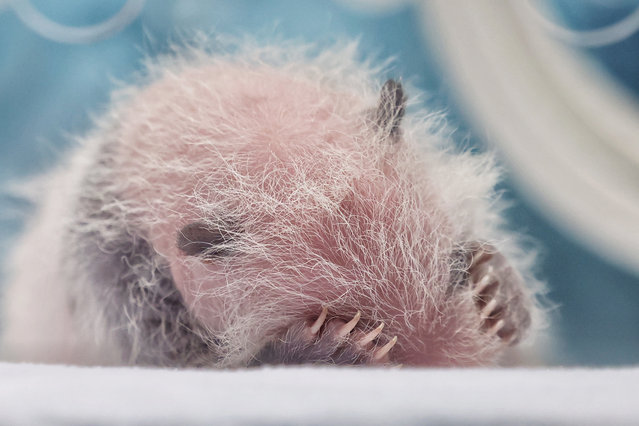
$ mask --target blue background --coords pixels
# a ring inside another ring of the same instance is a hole
[[[185,0],[147,2],[140,16],[124,30],[105,40],[88,45],[62,44],[43,38],[27,27],[8,6],[0,6],[0,183],[33,174],[53,164],[65,151],[70,135],[81,134],[90,127],[90,115],[103,111],[116,81],[132,81],[144,55],[165,52],[171,41],[194,30],[240,35],[245,33],[330,44],[334,39],[360,38],[362,56],[396,57],[395,75],[409,79],[428,94],[424,102],[433,108],[448,111],[449,124],[457,129],[454,136],[458,142],[481,148],[483,142],[460,114],[445,72],[435,58],[432,49],[425,39],[413,6],[408,4],[382,13],[367,13],[348,8],[338,2],[287,0],[258,1],[238,0],[201,2]],[[502,188],[514,207],[508,211],[512,226],[534,237],[542,248],[538,274],[549,284],[549,298],[558,305],[553,318],[559,340],[555,362],[567,365],[608,365],[635,364],[639,362],[639,278],[611,266],[567,237],[561,229],[556,229],[506,180]],[[124,1],[41,1],[32,2],[51,19],[67,25],[89,25],[107,19],[120,9]],[[621,43],[589,51],[632,91],[639,92],[639,37],[635,35]],[[21,224],[17,211],[22,207],[20,201],[4,195],[0,200],[0,249],[5,253]],[[568,1],[559,2],[561,16],[577,26],[599,24],[616,16],[583,9],[572,10]]]

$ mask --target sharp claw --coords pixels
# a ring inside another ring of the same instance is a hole
[[[482,291],[492,283],[493,271],[494,267],[490,266],[486,272],[482,277],[477,283],[474,290],[473,291],[473,296],[478,297]]]
[[[514,331],[508,338],[504,340],[505,344],[508,345],[513,345],[515,342],[517,338],[517,335]]]
[[[385,345],[377,351],[375,352],[373,356],[373,360],[378,361],[386,355],[392,348],[397,342],[397,336],[396,336]]]
[[[361,314],[359,310],[352,319],[347,323],[342,326],[337,333],[336,332],[338,338],[342,338],[349,334],[355,327],[359,321]]]
[[[384,327],[384,323],[380,323],[380,325],[376,328],[368,333],[363,337],[359,340],[358,345],[362,347],[373,341],[381,332]]]
[[[471,261],[468,267],[469,270],[472,270],[479,262],[480,257],[481,259],[481,255],[477,254],[473,254]]]
[[[324,306],[323,308],[322,306],[322,311],[316,320],[313,324],[309,329],[311,334],[314,335],[318,333],[325,320],[327,316],[328,308]]]
[[[494,309],[497,307],[497,301],[496,299],[492,299],[482,310],[480,315],[482,320],[483,319],[489,318]]]
[[[511,345],[516,341],[518,337],[518,333],[514,330],[504,336],[500,336],[502,340],[502,342],[506,345]]]
[[[479,249],[479,250],[472,255],[471,263],[470,264],[470,268],[474,267],[475,266],[481,262],[487,254],[487,252],[482,248]]]
[[[487,332],[488,335],[493,336],[497,335],[497,334],[505,325],[505,320],[501,319],[495,323]]]

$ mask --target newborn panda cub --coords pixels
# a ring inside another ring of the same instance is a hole
[[[82,140],[67,164],[42,179],[38,211],[14,250],[9,264],[10,278],[4,297],[2,350],[5,359],[90,364],[133,364],[171,366],[235,367],[282,363],[454,366],[491,365],[526,336],[540,318],[531,266],[515,238],[502,228],[500,205],[493,190],[499,176],[491,156],[457,151],[432,128],[438,117],[420,109],[406,114],[407,94],[399,81],[380,79],[380,71],[358,62],[353,45],[313,53],[305,47],[237,47],[228,55],[195,49],[160,59],[149,66],[147,82],[117,92],[108,111]]]

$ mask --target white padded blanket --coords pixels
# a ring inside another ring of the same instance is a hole
[[[269,368],[229,371],[139,369],[135,368],[90,368],[0,363],[0,424],[22,425],[43,424],[85,425],[138,424],[318,424],[360,424],[364,425],[427,424],[477,425],[512,424],[559,424],[584,425],[639,424],[639,368],[607,369],[376,369],[350,368]]]

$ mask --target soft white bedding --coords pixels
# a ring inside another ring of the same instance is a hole
[[[604,369],[402,369],[322,368],[267,368],[235,371],[171,370],[128,368],[90,368],[0,363],[0,424],[22,425],[43,424],[85,425],[138,424],[483,424],[639,424],[639,368]]]

